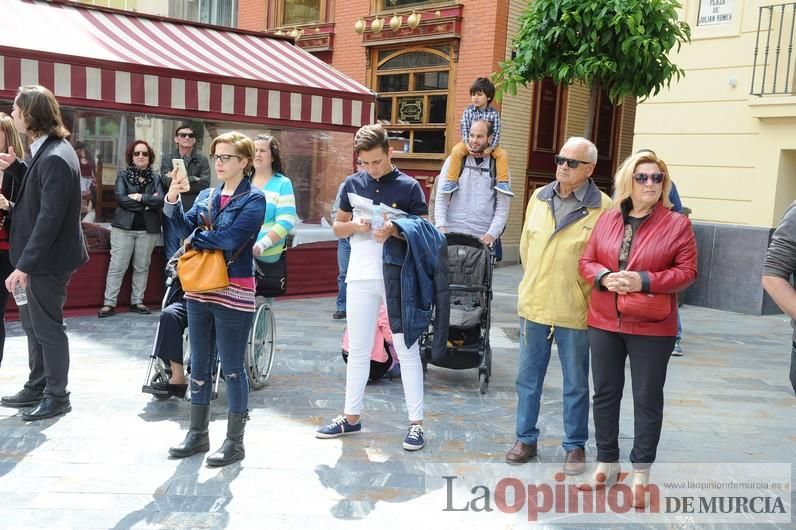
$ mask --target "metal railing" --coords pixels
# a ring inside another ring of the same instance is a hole
[[[796,20],[796,2],[759,7],[758,25],[755,43],[752,78],[750,94],[758,96],[773,95],[796,95],[796,69],[794,65],[793,49],[794,45],[794,31]]]

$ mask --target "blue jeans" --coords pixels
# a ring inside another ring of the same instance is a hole
[[[556,341],[563,374],[563,417],[565,436],[562,445],[566,451],[584,447],[588,437],[589,391],[589,348],[586,330],[581,330],[543,325],[521,318],[521,325],[518,373],[516,381],[518,404],[516,423],[516,431],[517,439],[526,444],[533,444],[537,442],[540,432],[537,427],[543,383],[551,354],[552,340]]]
[[[248,381],[245,369],[245,354],[253,317],[253,313],[230,309],[217,304],[187,300],[188,325],[191,354],[191,403],[199,405],[207,405],[211,402],[213,350],[211,326],[215,325],[216,344],[226,385],[230,413],[241,414],[248,410]]]
[[[338,268],[339,271],[337,279],[338,291],[336,302],[336,310],[346,312],[346,278],[351,249],[350,244],[350,240],[347,238],[342,238],[338,240],[337,254]]]

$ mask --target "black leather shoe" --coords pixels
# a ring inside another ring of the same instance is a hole
[[[337,311],[333,314],[332,318],[336,320],[346,319],[346,312],[344,311]]]
[[[164,382],[156,382],[151,385],[152,389],[157,390],[160,396],[166,398],[173,397],[184,398],[187,391],[187,384],[175,384]]]
[[[44,397],[36,407],[31,410],[22,412],[22,420],[31,421],[45,419],[55,417],[69,412],[72,410],[69,398],[62,398],[58,399],[50,397]]]
[[[0,403],[5,406],[18,408],[33,407],[39,404],[43,397],[43,392],[37,392],[26,387],[13,396],[5,396],[0,399]]]

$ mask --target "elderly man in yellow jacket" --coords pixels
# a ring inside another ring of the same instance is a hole
[[[521,319],[519,363],[516,384],[518,403],[516,422],[516,441],[505,457],[509,464],[521,464],[536,456],[539,431],[537,425],[543,383],[551,355],[552,341],[556,342],[563,373],[563,419],[565,435],[562,445],[565,451],[564,473],[579,474],[585,469],[585,444],[588,438],[589,393],[589,350],[586,331],[587,302],[591,288],[579,275],[578,262],[592,229],[602,212],[611,206],[611,199],[599,190],[590,178],[597,160],[597,149],[593,143],[583,138],[574,137],[569,139],[555,157],[556,181],[535,191],[528,203],[520,246],[520,255],[524,272],[518,291],[518,313]]]

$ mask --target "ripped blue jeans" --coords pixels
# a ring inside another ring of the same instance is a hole
[[[247,345],[254,313],[235,310],[216,304],[187,300],[188,325],[191,356],[191,371],[190,375],[191,403],[198,405],[207,405],[211,402],[213,362],[214,358],[211,327],[215,328],[216,346],[221,362],[221,368],[226,385],[229,409],[229,413],[242,414],[248,410],[248,397],[249,387],[244,364]]]

